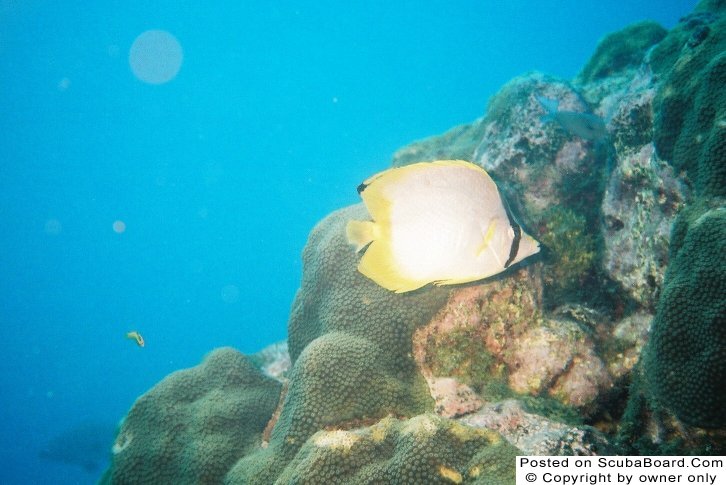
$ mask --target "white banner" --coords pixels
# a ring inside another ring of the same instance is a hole
[[[516,466],[516,485],[545,484],[574,485],[619,484],[631,485],[650,484],[695,484],[726,485],[726,457],[722,456],[579,456],[575,457],[551,456],[518,456]]]

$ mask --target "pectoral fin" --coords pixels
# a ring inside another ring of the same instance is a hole
[[[485,233],[481,244],[476,253],[477,258],[481,256],[481,255],[489,246],[492,240],[495,233],[496,227],[496,219],[492,219],[489,224],[487,229]]]
[[[378,233],[378,227],[373,221],[364,221],[350,220],[346,227],[346,234],[348,242],[356,246],[357,253],[374,240],[377,239]]]

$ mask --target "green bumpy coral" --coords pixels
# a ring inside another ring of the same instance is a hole
[[[331,213],[313,229],[303,253],[303,275],[301,287],[293,304],[289,325],[288,343],[293,366],[290,376],[290,384],[280,417],[271,435],[269,447],[245,457],[229,472],[228,483],[272,483],[313,434],[325,428],[347,429],[376,421],[388,415],[411,417],[433,410],[434,404],[425,381],[417,369],[412,356],[412,335],[415,328],[428,322],[448,298],[450,289],[430,287],[406,294],[395,294],[379,286],[357,271],[359,256],[345,238],[345,226],[350,219],[368,219],[366,209],[360,204]]]
[[[726,265],[723,258],[726,253],[726,162],[726,60],[726,3],[722,0],[706,0],[700,2],[693,14],[686,16],[650,54],[650,66],[662,80],[654,100],[654,140],[658,155],[691,180],[694,198],[679,214],[673,226],[670,239],[669,262],[648,341],[635,372],[629,400],[620,431],[620,440],[639,453],[722,453],[726,446],[723,433],[726,429],[726,307]]]
[[[620,31],[608,35],[600,41],[594,54],[578,76],[577,83],[584,84],[606,78],[623,71],[630,67],[636,67],[640,65],[648,49],[659,42],[666,36],[667,32],[664,28],[655,22],[645,21],[631,25]]]
[[[333,483],[358,484],[383,483],[412,484],[505,484],[514,483],[514,467],[516,455],[522,452],[510,445],[495,432],[463,425],[451,420],[431,414],[423,414],[402,422],[390,416],[369,427],[346,431],[321,431],[313,435],[279,477],[278,483],[308,483],[312,484]]]
[[[429,286],[418,291],[402,294],[395,294],[383,288],[364,276],[357,270],[358,262],[363,253],[357,254],[354,247],[346,240],[345,227],[349,220],[364,220],[371,219],[362,203],[333,212],[321,221],[312,231],[303,252],[303,273],[301,287],[292,306],[288,329],[288,341],[291,360],[295,363],[307,345],[318,337],[330,332],[339,332],[367,339],[389,356],[389,365],[400,370],[413,368],[413,361],[406,356],[411,347],[411,334],[416,327],[429,321],[447,300],[450,291],[446,288]]]
[[[261,442],[262,433],[278,402],[281,384],[265,376],[240,353],[230,348],[222,348],[211,352],[199,366],[176,372],[168,376],[136,401],[121,425],[113,449],[112,463],[100,482],[105,484],[150,483],[220,483],[231,466]]]
[[[654,139],[659,156],[668,161],[678,170],[687,172],[697,194],[705,197],[726,196],[726,100],[726,7],[716,2],[702,2],[695,13],[685,18],[655,49],[652,56],[653,70],[665,78],[654,100],[655,124]]]
[[[650,339],[643,356],[646,385],[656,404],[667,409],[683,422],[693,426],[705,428],[726,428],[726,290],[726,265],[723,260],[726,253],[726,206],[709,208],[707,204],[694,204],[680,214],[673,231],[670,262],[656,316],[652,326]]]

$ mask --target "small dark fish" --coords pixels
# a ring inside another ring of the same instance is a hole
[[[51,439],[39,452],[39,457],[46,460],[64,463],[70,465],[78,466],[90,473],[97,471],[107,463],[116,430],[116,425],[109,423],[99,423],[85,422],[70,428]]]
[[[568,132],[581,138],[594,141],[598,141],[604,138],[608,135],[604,121],[599,117],[593,114],[587,113],[558,110],[558,101],[540,96],[536,96],[537,100],[547,113],[540,118],[544,122],[555,121]]]

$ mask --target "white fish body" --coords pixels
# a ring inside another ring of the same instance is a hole
[[[384,171],[368,179],[359,189],[373,221],[350,221],[347,228],[348,240],[360,250],[370,243],[359,263],[359,271],[383,287],[396,292],[411,291],[433,282],[440,285],[465,283],[485,278],[501,272],[511,265],[539,251],[538,242],[523,232],[507,211],[494,182],[481,167],[464,161],[446,160],[442,161],[419,163]]]

